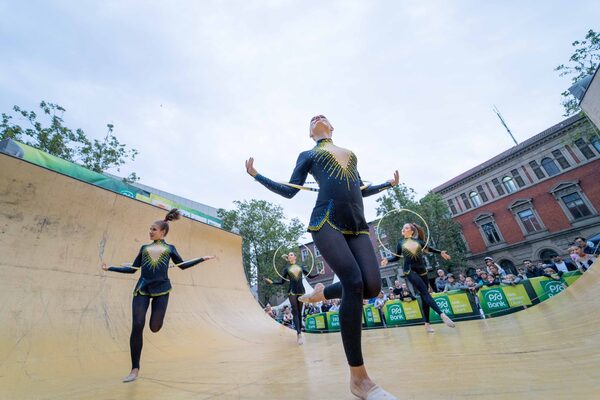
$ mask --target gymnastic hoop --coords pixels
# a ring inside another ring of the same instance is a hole
[[[430,238],[430,231],[427,223],[423,217],[415,211],[403,208],[398,208],[387,212],[379,221],[376,228],[376,234],[379,245],[385,250],[390,253],[397,257],[402,257],[402,255],[397,254],[391,251],[384,245],[380,237],[380,225],[383,220],[389,215],[393,213],[396,213],[405,211],[413,214],[417,216],[423,223],[426,230],[426,240],[423,249],[427,248]]]
[[[277,248],[274,254],[272,262],[274,270],[279,277],[286,281],[289,281],[289,279],[284,278],[277,269],[275,261],[276,261],[277,254],[281,248],[287,245],[287,243],[284,243]],[[309,253],[311,257],[311,267],[308,273],[309,276],[314,267],[314,257],[312,251],[306,245],[302,244],[303,245],[296,246],[299,248],[304,247]],[[289,247],[293,247],[295,246],[291,246]]]

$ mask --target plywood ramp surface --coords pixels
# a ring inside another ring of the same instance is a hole
[[[102,261],[115,264],[133,261],[141,245],[148,242],[147,229],[152,222],[165,216],[161,210],[4,155],[0,155],[0,399],[352,399],[347,389],[348,374],[339,334],[307,335],[304,347],[295,346],[295,333],[266,317],[251,295],[241,265],[241,237],[185,218],[173,223],[166,241],[176,245],[183,258],[214,254],[219,258],[184,271],[173,269],[170,273],[173,286],[164,328],[154,335],[146,328],[140,380],[125,385],[119,381],[130,369],[129,348],[131,293],[138,276],[104,272],[98,267]],[[592,399],[600,394],[600,301],[598,295],[600,266],[594,267],[565,292],[529,310],[491,320],[460,322],[455,330],[436,325],[437,333],[427,335],[422,327],[384,329],[364,332],[363,344],[366,362],[373,379],[402,399],[538,399]]]

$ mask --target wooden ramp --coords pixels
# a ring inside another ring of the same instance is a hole
[[[295,346],[295,333],[266,317],[251,295],[241,265],[241,237],[188,219],[174,223],[167,240],[177,246],[184,259],[214,253],[219,259],[185,271],[171,270],[173,290],[164,327],[157,335],[146,329],[140,380],[125,385],[119,380],[130,371],[129,348],[131,292],[137,277],[100,271],[100,262],[117,263],[132,261],[141,245],[147,242],[148,225],[165,214],[161,210],[4,155],[0,157],[0,399],[352,399],[346,385],[348,374],[339,334],[307,335],[305,346]],[[600,302],[598,294],[600,266],[595,266],[564,293],[529,310],[491,320],[460,322],[455,330],[439,326],[433,336],[420,327],[385,329],[364,332],[365,360],[374,379],[402,399],[597,398],[600,388]]]

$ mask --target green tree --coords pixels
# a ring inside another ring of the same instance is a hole
[[[243,263],[247,278],[251,286],[257,285],[259,301],[266,303],[273,294],[282,292],[285,288],[281,286],[266,285],[262,278],[269,278],[273,280],[280,280],[273,268],[273,257],[276,250],[281,246],[279,254],[289,251],[297,251],[296,243],[305,231],[305,227],[296,217],[288,223],[281,206],[270,203],[265,200],[253,200],[247,201],[234,201],[236,208],[232,210],[219,209],[218,214],[223,221],[223,228],[230,230],[237,228],[243,239],[242,244]],[[282,262],[279,258],[276,262],[280,268]]]
[[[417,202],[415,198],[415,191],[404,184],[400,184],[378,199],[377,215],[381,217],[386,216],[381,222],[380,227],[381,233],[386,235],[387,246],[391,251],[395,251],[395,245],[401,237],[402,226],[406,223],[415,223],[421,226],[425,225],[418,216],[407,211],[403,212],[392,212],[393,210],[402,208],[416,212],[426,221],[429,228],[429,242],[432,246],[441,250],[446,250],[453,257],[449,262],[439,258],[434,259],[428,258],[433,265],[438,263],[450,270],[465,267],[465,254],[466,248],[461,236],[459,224],[453,220],[447,206],[442,197],[438,194],[431,192]]]
[[[112,167],[119,167],[129,160],[133,161],[138,153],[135,149],[128,149],[126,145],[120,143],[113,133],[114,126],[107,123],[107,131],[103,140],[89,139],[82,129],[73,130],[65,126],[63,117],[66,110],[58,104],[42,101],[39,106],[42,112],[40,117],[35,111],[27,111],[15,105],[13,110],[17,118],[24,119],[28,126],[23,127],[15,120],[14,116],[3,112],[0,124],[0,140],[13,139],[21,142],[66,160],[80,164],[96,172],[101,173]],[[133,173],[123,180],[130,182],[139,180],[137,174]],[[40,121],[41,117],[45,121]]]
[[[587,33],[584,40],[580,41],[578,40],[573,42],[572,45],[575,49],[569,60],[568,64],[562,64],[554,68],[558,71],[560,76],[571,76],[571,84],[574,84],[584,77],[593,74],[600,60],[600,34],[591,29]],[[565,112],[564,116],[567,117],[575,114],[580,111],[579,102],[568,90],[562,93],[563,99],[562,103],[564,107]]]

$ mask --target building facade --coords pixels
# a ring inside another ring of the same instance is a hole
[[[484,257],[489,256],[504,267],[513,270],[526,259],[537,261],[547,261],[555,254],[565,254],[568,246],[576,236],[590,237],[600,231],[600,136],[595,136],[590,140],[577,134],[583,130],[590,129],[590,123],[585,117],[578,115],[567,119],[433,189],[445,199],[455,221],[460,224],[467,247],[468,267],[482,266]]]

